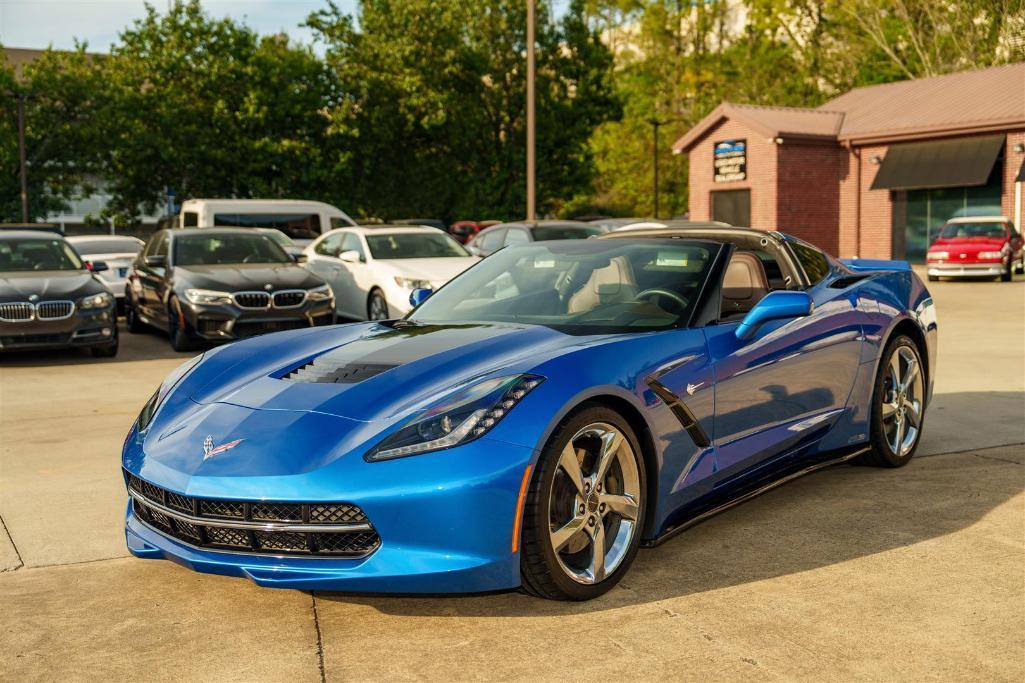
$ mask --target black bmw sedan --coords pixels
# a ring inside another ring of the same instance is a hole
[[[267,235],[245,228],[197,228],[162,230],[155,233],[133,263],[126,287],[126,318],[130,332],[139,332],[147,325],[167,330],[173,349],[180,351],[191,350],[197,343],[226,341],[274,331],[334,323],[335,316],[334,294],[324,280],[299,265],[298,258],[287,253]]]
[[[106,263],[96,262],[87,265],[61,235],[43,231],[18,230],[0,233],[0,351],[80,347],[88,347],[96,357],[111,357],[117,355],[118,343],[114,296],[95,274],[106,269]]]

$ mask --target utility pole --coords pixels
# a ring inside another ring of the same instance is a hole
[[[527,194],[526,220],[531,221],[536,220],[536,201],[535,188],[536,180],[535,157],[535,23],[535,0],[527,0],[527,28],[526,32],[527,54],[527,148],[526,153],[527,163],[526,196]]]
[[[25,96],[19,93],[17,96],[17,108],[19,151],[20,177],[20,194],[22,218],[22,223],[29,223],[29,217],[26,152],[25,129]]]
[[[659,127],[664,123],[653,117],[649,122],[652,126],[653,136],[652,156],[653,170],[653,218],[658,219],[659,215],[659,157],[658,153],[659,141]]]

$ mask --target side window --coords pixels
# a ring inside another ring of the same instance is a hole
[[[812,285],[822,281],[826,277],[830,271],[830,265],[828,260],[821,252],[814,248],[800,242],[790,240],[789,245],[795,257],[802,267]]]
[[[480,249],[489,254],[497,249],[501,246],[506,230],[492,230],[482,234],[478,245]]]
[[[330,217],[330,225],[331,229],[344,228],[348,227],[352,227],[352,223],[344,218],[340,217]]]
[[[340,251],[355,251],[359,253],[361,261],[366,261],[365,254],[362,243],[359,236],[355,233],[348,232],[344,234]]]
[[[505,245],[510,245],[521,244],[529,242],[529,238],[527,234],[524,230],[516,229],[511,229],[513,228],[507,230],[504,242]]]
[[[183,227],[198,227],[198,213],[194,212],[183,212]]]
[[[326,237],[315,246],[314,251],[320,255],[336,257],[340,250],[339,248],[341,244],[342,234],[334,234]]]

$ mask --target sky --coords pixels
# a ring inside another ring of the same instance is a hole
[[[6,47],[72,49],[76,39],[87,42],[89,51],[108,52],[111,44],[117,42],[119,31],[145,15],[145,2],[141,0],[0,0],[0,44]],[[327,0],[204,0],[202,5],[209,14],[216,17],[228,16],[242,21],[263,35],[284,32],[299,42],[311,43],[311,32],[299,26],[310,13],[327,6]],[[335,0],[342,12],[354,12],[358,0]],[[149,0],[159,12],[167,9],[170,0]]]
[[[117,42],[119,31],[145,15],[145,0],[0,0],[0,44],[6,47],[42,49],[51,46],[56,49],[74,49],[76,39],[87,42],[91,52],[108,52],[111,44]],[[229,16],[243,22],[261,34],[287,33],[294,41],[312,43],[312,32],[299,26],[310,13],[327,6],[327,0],[203,0],[202,5],[209,14],[216,17]],[[358,0],[335,0],[335,4],[345,13],[355,13]],[[568,5],[569,0],[555,0],[551,3],[557,16]],[[172,0],[149,0],[159,12],[167,9]]]

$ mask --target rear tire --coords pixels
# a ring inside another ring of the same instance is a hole
[[[913,456],[920,442],[925,415],[925,397],[927,384],[924,365],[917,345],[907,336],[901,334],[888,343],[881,357],[873,392],[870,431],[871,450],[861,457],[865,464],[881,467],[900,467],[908,463]]]
[[[596,598],[614,587],[628,570],[638,550],[644,523],[646,474],[640,446],[628,422],[618,413],[602,406],[591,406],[571,415],[552,434],[540,457],[529,487],[524,510],[521,538],[521,574],[523,590],[531,595],[549,599],[582,601]]]

